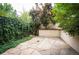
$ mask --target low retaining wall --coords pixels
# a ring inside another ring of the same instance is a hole
[[[39,30],[39,36],[48,37],[60,37],[60,30]]]
[[[59,37],[63,40],[74,49],[78,52],[79,52],[79,38],[77,38],[77,39],[71,36],[67,33],[63,31],[59,30],[39,30],[39,36],[46,37]]]
[[[79,37],[78,39],[74,39],[76,38],[70,36],[69,34],[64,32],[65,31],[61,31],[61,39],[62,39],[74,49],[78,52],[79,52]]]

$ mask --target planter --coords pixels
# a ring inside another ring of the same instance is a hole
[[[69,45],[78,52],[79,52],[79,36],[75,36],[75,37],[70,36],[67,32],[61,31],[61,37],[60,35],[61,39],[62,39]]]

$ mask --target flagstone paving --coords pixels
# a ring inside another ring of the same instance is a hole
[[[75,55],[79,54],[79,53],[78,53],[72,48],[63,41],[62,39],[58,38],[53,38],[39,37],[35,37],[33,38],[29,41],[24,42],[18,45],[17,47],[13,48],[10,49],[3,53],[2,55]]]

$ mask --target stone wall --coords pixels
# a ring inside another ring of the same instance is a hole
[[[61,39],[62,39],[74,49],[78,52],[79,52],[79,38],[75,38],[71,36],[67,33],[66,33],[63,31],[61,31]]]

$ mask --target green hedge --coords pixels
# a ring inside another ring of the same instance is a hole
[[[26,34],[25,33],[25,29],[26,31],[27,27],[25,27],[25,25],[21,23],[18,19],[14,19],[5,17],[0,17],[0,44],[7,42],[11,41],[9,40],[19,39],[25,36]]]
[[[5,17],[0,17],[0,43],[4,43],[10,41],[12,39],[13,39],[17,38],[21,33],[22,35],[21,30],[22,29],[18,29],[22,27],[18,25],[22,25],[18,22],[18,20],[13,19]],[[16,36],[17,36],[17,37],[16,38]]]
[[[37,35],[38,27],[37,29],[38,25],[34,22],[32,21],[28,23],[27,22],[23,22],[20,20],[15,18],[11,18],[5,17],[0,16],[0,44],[5,44],[3,43],[9,42],[13,40],[17,40],[22,38],[31,34],[36,35]]]

